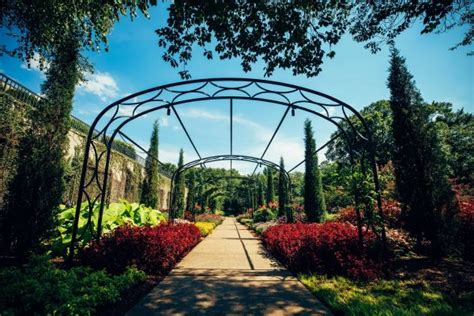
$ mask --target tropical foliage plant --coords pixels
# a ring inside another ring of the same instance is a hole
[[[102,232],[107,233],[123,225],[141,226],[145,225],[154,226],[166,220],[166,213],[161,212],[137,203],[130,203],[123,200],[120,202],[110,203],[104,210],[102,221]],[[57,224],[55,237],[51,239],[51,249],[53,255],[57,255],[66,256],[71,239],[74,219],[76,207],[66,208],[62,206],[60,211],[56,216]],[[86,202],[81,205],[78,227],[78,236],[82,236],[81,245],[83,246],[89,242],[93,237],[90,229],[86,226],[89,216],[89,206]],[[94,232],[98,221],[100,205],[96,204],[92,212],[91,224]]]

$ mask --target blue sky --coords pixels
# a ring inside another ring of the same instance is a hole
[[[144,89],[181,80],[178,74],[179,69],[174,69],[160,59],[163,51],[158,45],[158,37],[153,31],[165,23],[167,13],[163,6],[151,10],[151,19],[140,17],[133,22],[126,18],[116,24],[109,37],[110,49],[108,53],[87,53],[95,68],[95,73],[88,76],[89,81],[77,89],[73,114],[90,123],[101,109],[115,100]],[[415,27],[399,36],[396,43],[402,54],[406,57],[408,66],[425,101],[449,101],[457,108],[463,108],[469,112],[474,112],[474,58],[465,55],[472,47],[449,51],[451,47],[461,39],[464,31],[458,29],[442,34],[419,35],[420,28]],[[329,94],[359,109],[375,101],[389,98],[389,92],[386,85],[388,62],[388,48],[384,47],[381,52],[374,55],[346,36],[336,47],[336,58],[325,60],[322,73],[317,77],[292,76],[291,71],[278,71],[269,79],[299,85]],[[203,156],[229,153],[229,133],[228,104],[212,102],[207,104],[182,105],[178,111]],[[255,104],[251,106],[237,101],[234,106],[234,153],[260,156],[285,109],[265,104]],[[196,159],[195,154],[174,116],[166,116],[166,112],[155,112],[124,128],[127,134],[147,149],[152,123],[157,118],[160,122],[160,161],[177,162],[179,148],[184,148],[186,161]],[[302,123],[307,115],[299,114],[286,120],[265,158],[278,162],[280,155],[284,157],[288,168],[303,159],[303,135]],[[256,63],[250,73],[244,73],[241,69],[239,60],[224,61],[216,60],[209,61],[201,56],[201,51],[198,47],[194,52],[194,57],[187,67],[194,79],[213,77],[232,77],[263,78],[263,63]],[[44,75],[34,67],[30,70],[18,60],[4,56],[0,60],[0,70],[35,91],[39,91]],[[320,119],[312,119],[318,144],[323,144],[335,129]],[[245,163],[234,163],[235,167],[245,174],[253,169],[253,165]],[[228,166],[220,163],[214,166]]]

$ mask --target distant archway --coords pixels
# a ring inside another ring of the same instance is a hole
[[[218,155],[206,157],[189,162],[176,170],[173,175],[171,181],[171,190],[172,194],[170,196],[169,205],[173,205],[172,200],[175,195],[175,181],[177,176],[184,173],[185,171],[197,166],[201,166],[207,163],[219,162],[224,161],[244,161],[254,163],[258,165],[263,165],[267,167],[277,169],[283,173],[287,181],[288,186],[287,187],[288,196],[290,196],[291,180],[288,172],[277,164],[268,160],[256,157],[244,155]],[[169,212],[170,220],[174,220],[176,217],[177,211],[178,210],[174,209]]]

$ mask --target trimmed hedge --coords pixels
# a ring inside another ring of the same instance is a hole
[[[199,242],[201,237],[199,229],[194,224],[162,224],[152,227],[134,227],[126,225],[118,228],[110,233],[104,235],[98,242],[94,241],[81,251],[80,255],[82,263],[97,269],[106,269],[111,273],[120,273],[125,270],[127,266],[135,265],[139,269],[151,274],[163,275],[167,273]]]

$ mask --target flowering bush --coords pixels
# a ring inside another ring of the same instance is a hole
[[[174,218],[174,223],[177,224],[191,224],[191,221],[185,219],[177,218],[175,220]]]
[[[165,274],[174,267],[176,263],[194,247],[200,241],[200,233],[198,228],[191,224],[161,224],[154,227],[135,227],[126,225],[118,228],[111,232],[102,236],[100,240],[91,242],[88,246],[81,251],[80,256],[83,263],[97,269],[106,269],[112,273],[119,273],[125,270],[127,266],[135,265],[139,269],[151,274]]]
[[[222,223],[223,219],[224,219],[221,215],[215,214],[203,214],[199,215],[196,215],[195,217],[195,221],[198,222],[208,222],[216,224],[214,225],[216,226]]]
[[[211,233],[216,226],[216,224],[212,222],[196,222],[194,225],[198,228],[202,237],[206,237],[209,233]]]
[[[409,235],[406,231],[400,229],[396,229],[386,228],[386,235],[388,244],[391,251],[395,256],[400,256],[407,255],[413,252],[415,247],[415,239]]]
[[[193,216],[192,212],[188,211],[185,211],[184,214],[184,219],[190,222],[194,221],[194,214]]]
[[[365,236],[364,249],[359,248],[357,230],[353,225],[346,223],[329,222],[322,224],[283,224],[270,227],[263,233],[263,242],[267,249],[288,268],[295,272],[315,272],[344,275],[357,279],[374,279],[380,276],[380,268],[376,261],[377,256],[376,249],[376,239],[369,231]]]
[[[465,185],[454,185],[453,189],[456,195],[459,210],[460,228],[460,239],[464,247],[463,251],[465,259],[470,260],[474,260],[474,198],[472,190],[469,186]]]

